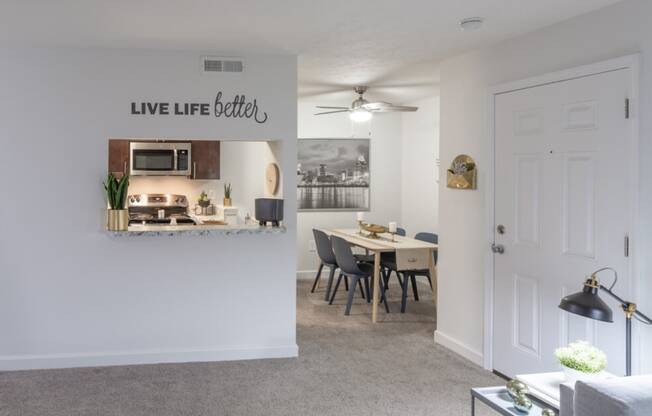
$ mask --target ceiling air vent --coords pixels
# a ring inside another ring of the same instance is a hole
[[[239,58],[216,57],[208,56],[201,56],[201,72],[205,74],[232,73],[242,73],[244,68],[243,60]]]

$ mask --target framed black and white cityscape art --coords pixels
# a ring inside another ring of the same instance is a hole
[[[297,191],[297,207],[299,211],[368,211],[370,207],[370,171],[369,167],[370,145],[370,139],[350,139],[321,138],[317,139],[298,139]]]

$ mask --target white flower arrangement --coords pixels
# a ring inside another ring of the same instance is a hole
[[[585,341],[577,341],[569,344],[567,347],[562,347],[555,350],[555,355],[563,366],[585,373],[593,374],[598,373],[605,369],[607,364],[607,359],[604,352]]]

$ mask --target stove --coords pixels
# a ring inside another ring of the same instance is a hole
[[[188,214],[188,201],[185,195],[163,194],[138,194],[128,196],[129,225],[190,225],[196,225],[196,223]]]

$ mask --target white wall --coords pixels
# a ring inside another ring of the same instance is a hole
[[[487,114],[488,90],[489,86],[642,51],[641,100],[638,110],[640,116],[640,220],[639,240],[631,242],[639,258],[640,290],[632,294],[638,300],[642,310],[652,311],[652,265],[648,255],[652,250],[652,184],[648,179],[652,177],[652,140],[652,118],[650,114],[652,107],[652,67],[648,64],[652,51],[652,2],[645,0],[628,0],[611,7],[566,21],[559,24],[507,42],[444,61],[441,68],[441,173],[456,154],[465,152],[475,158],[479,167],[479,190],[470,192],[455,191],[442,186],[440,190],[440,237],[442,241],[439,268],[439,299],[437,340],[478,362],[482,361],[483,339],[483,267],[489,249],[485,241],[485,207],[486,169],[489,154]],[[637,331],[646,333],[642,351],[650,351],[652,347],[651,328],[638,325]],[[644,372],[652,372],[652,356],[642,353],[642,367]]]
[[[420,107],[417,112],[402,113],[402,133],[401,208],[401,225],[405,228],[410,236],[422,231],[438,232],[438,191],[436,159],[439,155],[439,97],[434,97],[413,102],[409,104]]]
[[[254,358],[296,355],[295,323],[296,199],[287,197],[285,208],[287,234],[168,238],[111,238],[103,231],[105,199],[101,183],[106,173],[108,137],[181,137],[189,139],[280,140],[284,144],[277,148],[282,170],[296,169],[296,61],[295,57],[247,56],[245,74],[210,78],[199,75],[199,53],[82,49],[4,49],[0,51],[0,86],[4,99],[0,101],[0,174],[4,179],[0,216],[6,219],[0,239],[0,370],[87,365]],[[219,89],[228,97],[244,93],[270,115],[267,123],[261,125],[246,119],[168,116],[130,116],[130,101],[211,101]],[[295,175],[284,175],[284,189],[295,189]]]
[[[281,185],[276,196],[268,195],[265,184],[265,172],[268,163],[272,162],[279,163],[276,155],[283,143],[282,141],[272,142],[240,142],[230,141],[221,143],[221,162],[224,169],[221,175],[220,183],[230,183],[233,189],[232,193],[233,205],[238,208],[241,221],[248,212],[252,218],[255,212],[255,198],[266,197],[280,198],[284,196]],[[223,185],[218,192],[218,203],[222,205],[223,191]],[[288,197],[294,198],[293,191]],[[289,172],[294,173],[295,166]]]
[[[347,114],[341,114],[314,116],[316,103],[299,102],[298,133],[300,138],[345,138],[349,137],[364,138],[370,137],[370,172],[371,176],[370,203],[370,212],[366,213],[366,219],[370,222],[385,224],[391,221],[401,222],[401,150],[401,115],[397,113],[376,114],[370,123],[352,123]],[[318,264],[317,252],[311,251],[310,241],[313,241],[312,228],[356,228],[356,212],[299,212],[297,220],[297,269],[299,278],[313,278]]]

